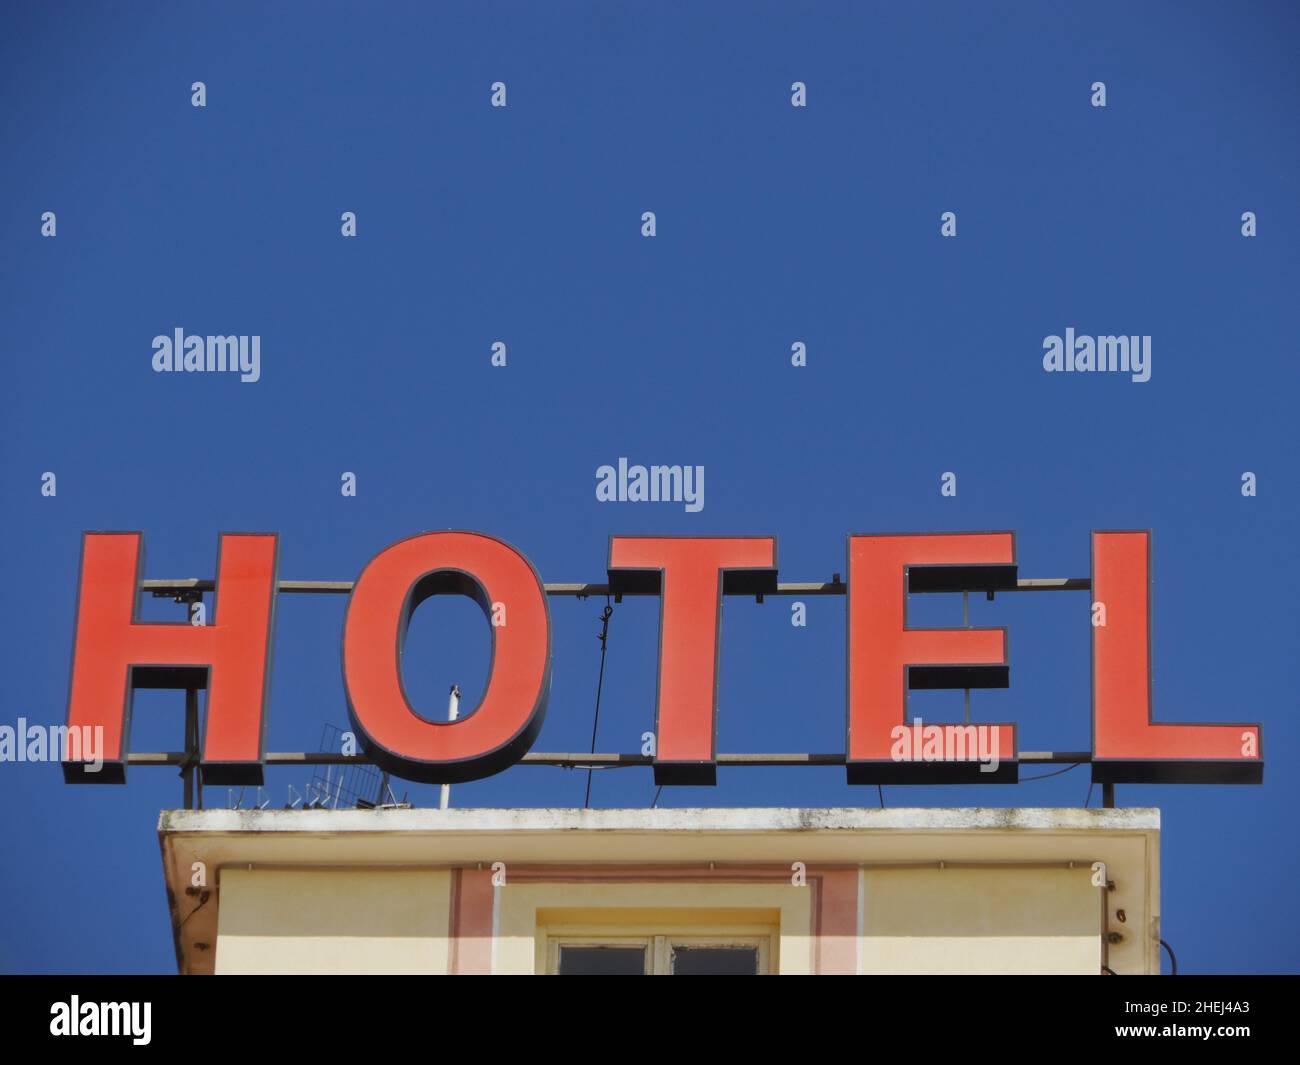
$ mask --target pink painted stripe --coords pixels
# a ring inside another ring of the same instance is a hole
[[[454,936],[451,948],[450,968],[452,973],[460,975],[491,974],[494,893],[491,868],[455,870],[453,882],[453,908],[452,919]]]
[[[825,869],[818,874],[821,884],[814,919],[814,932],[816,937],[815,970],[818,974],[852,974],[856,972],[857,950],[857,869]]]
[[[807,890],[812,891],[812,915],[814,942],[814,972],[830,974],[853,974],[856,970],[857,902],[857,867],[823,866],[807,872]],[[508,892],[510,883],[760,883],[789,882],[792,873],[787,867],[770,865],[706,870],[695,864],[687,866],[625,866],[601,868],[588,865],[509,867],[504,891]],[[456,974],[484,974],[491,973],[494,893],[491,868],[453,870],[451,917],[450,973]]]

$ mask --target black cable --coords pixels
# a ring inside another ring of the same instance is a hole
[[[1068,765],[1062,769],[1046,773],[1028,777],[1023,777],[1019,778],[1019,782],[1025,782],[1044,779],[1065,773],[1085,763],[1079,762]]]
[[[660,785],[656,790],[656,791],[651,804],[651,808],[656,808],[663,789],[663,785]]]
[[[1160,939],[1160,945],[1168,952],[1171,963],[1171,975],[1178,975],[1177,961],[1174,952],[1168,943],[1164,939]]]
[[[211,892],[205,889],[200,895],[200,902],[180,923],[178,927],[178,931],[183,928],[190,918],[207,904],[211,897]]]
[[[596,752],[597,733],[601,698],[603,687],[609,620],[613,612],[613,608],[610,604],[607,596],[606,606],[601,616],[602,624],[602,630],[598,637],[601,644],[600,662],[591,745],[591,754]],[[589,767],[584,802],[584,809],[589,808],[592,778],[592,771]]]
[[[1095,785],[1095,781],[1090,782],[1090,786],[1085,800],[1084,807],[1089,807],[1091,798]]]

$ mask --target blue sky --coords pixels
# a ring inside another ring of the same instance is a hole
[[[212,576],[220,530],[278,530],[283,578],[352,579],[383,546],[428,528],[480,529],[520,546],[547,581],[601,580],[610,533],[776,534],[783,580],[822,580],[844,570],[847,532],[1015,529],[1022,576],[1088,576],[1090,529],[1154,529],[1154,693],[1159,720],[1263,722],[1267,767],[1262,787],[1120,786],[1119,804],[1162,809],[1163,930],[1186,971],[1294,971],[1300,964],[1295,906],[1297,770],[1296,340],[1298,11],[1287,4],[456,4],[26,4],[5,5],[0,27],[0,334],[7,376],[0,400],[5,696],[0,722],[63,720],[82,530],[142,529],[149,577]],[[1,764],[0,970],[170,972],[174,964],[155,830],[158,810],[181,800],[173,770],[135,769],[126,787],[66,787],[56,766]],[[842,751],[844,708],[844,600],[810,599],[807,628],[792,628],[787,602],[727,601],[718,728],[721,751]],[[1089,734],[1087,595],[972,596],[972,623],[1010,628],[1011,689],[972,695],[975,720],[1018,722],[1023,749],[1085,749]],[[268,749],[314,749],[324,723],[347,724],[338,653],[344,599],[280,598]],[[485,622],[470,601],[436,598],[416,614],[404,675],[419,710],[441,714],[450,682],[481,692],[488,659]],[[658,601],[626,599],[612,617],[599,749],[633,751],[652,724]],[[590,741],[601,602],[553,601],[554,681],[539,750],[583,750]],[[849,788],[840,769],[720,770],[717,788],[665,789],[661,805],[875,805],[875,788]],[[151,372],[152,337],[175,330],[262,336],[261,381]],[[1065,332],[1152,335],[1152,380],[1043,372],[1042,338]],[[705,466],[705,508],[596,501],[595,469],[618,460]],[[1082,806],[1090,788],[1086,767],[1019,787],[885,788],[887,804]],[[585,773],[522,766],[453,791],[455,805],[581,806]],[[180,746],[183,697],[149,692],[136,699],[135,750]],[[648,770],[597,773],[593,805],[645,806],[655,792]],[[959,624],[959,596],[913,599],[913,624]],[[924,717],[961,717],[960,691],[912,696]],[[267,789],[277,805],[310,774],[272,769]],[[176,619],[181,607],[147,600],[146,618]],[[340,237],[341,212],[357,212],[358,237]],[[808,107],[790,107],[791,82],[808,84]],[[507,83],[508,107],[488,106],[493,81]],[[941,212],[957,213],[957,238],[939,236]],[[940,497],[942,472],[958,473],[958,496]],[[43,211],[57,212],[57,238],[40,237]],[[1242,212],[1257,213],[1259,236],[1241,237]],[[341,472],[357,473],[357,497],[340,495]],[[492,342],[507,343],[508,366],[490,366]],[[1090,106],[1092,82],[1107,83],[1107,107]],[[657,213],[657,236],[640,236],[642,211]],[[57,473],[58,496],[41,497],[42,472]],[[193,81],[207,83],[207,107],[190,106]],[[411,799],[432,806],[437,789],[411,785]],[[793,342],[807,344],[808,366],[789,365]],[[1241,496],[1242,472],[1258,475],[1258,496]]]

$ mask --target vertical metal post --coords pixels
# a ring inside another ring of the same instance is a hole
[[[184,809],[191,809],[197,808],[202,809],[202,783],[199,765],[200,755],[198,689],[187,688],[185,696],[184,759],[182,765],[183,793]],[[202,603],[202,593],[193,589],[179,592],[173,596],[175,602],[184,605],[188,624],[196,624],[195,606]],[[161,594],[155,590],[155,596]]]
[[[198,692],[195,690],[194,697],[195,706],[194,719],[194,747],[196,790],[196,801],[197,809],[202,810],[204,806],[203,791],[203,776],[201,752],[201,731],[199,723],[198,704]]]
[[[198,744],[198,693],[196,689],[188,688],[185,697],[185,725],[184,736],[186,763],[182,773],[184,788],[184,809],[195,809],[195,782],[199,755]]]
[[[458,718],[458,712],[460,696],[460,690],[458,685],[454,684],[450,688],[448,708],[448,722],[455,722]],[[445,810],[449,808],[450,790],[450,784],[442,784],[440,791],[439,810]]]
[[[1116,803],[1115,790],[1115,785],[1112,783],[1103,783],[1103,808],[1115,808]]]
[[[964,591],[962,597],[963,628],[970,629],[969,612],[969,593]],[[971,690],[967,688],[964,691],[964,720],[966,724],[970,723]]]

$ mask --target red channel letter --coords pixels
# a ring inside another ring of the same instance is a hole
[[[451,531],[417,535],[388,547],[369,562],[356,583],[348,605],[343,640],[343,668],[351,719],[367,754],[382,767],[403,778],[432,783],[456,783],[489,776],[512,765],[529,749],[541,728],[549,692],[551,655],[549,613],[544,586],[527,558],[510,545],[480,533]],[[401,664],[405,636],[414,609],[430,595],[458,593],[476,600],[489,619],[493,641],[491,672],[481,703],[454,723],[425,720],[414,712],[402,687]]]
[[[1152,720],[1150,612],[1150,531],[1111,531],[1092,534],[1093,658],[1093,781],[1108,783],[1153,782],[1261,783],[1263,775],[1261,726],[1250,724],[1157,723]]]
[[[654,771],[656,784],[714,784],[716,780],[716,730],[718,667],[723,591],[760,594],[776,590],[776,538],[770,537],[614,537],[610,541],[608,569],[612,592],[657,592],[662,596],[655,734],[656,744]]]
[[[204,781],[213,784],[261,784],[263,742],[270,677],[269,662],[277,572],[277,537],[273,534],[224,534],[220,537],[215,602],[211,624],[196,627],[186,622],[144,623],[136,619],[143,555],[142,534],[135,532],[84,534],[68,718],[69,728],[102,728],[104,765],[95,773],[87,760],[62,763],[66,781],[124,783],[133,691],[138,688],[208,688],[207,720],[201,755]]]
[[[849,783],[1014,782],[1017,778],[1016,729],[1012,724],[976,725],[976,731],[960,735],[964,754],[953,760],[896,759],[897,728],[907,727],[907,689],[1006,687],[1008,682],[1006,629],[911,629],[906,622],[907,591],[948,591],[1005,587],[1014,581],[1015,543],[1011,532],[956,534],[869,535],[849,536],[847,765]],[[997,750],[996,771],[981,772],[980,743],[967,738],[982,737],[984,750]]]

